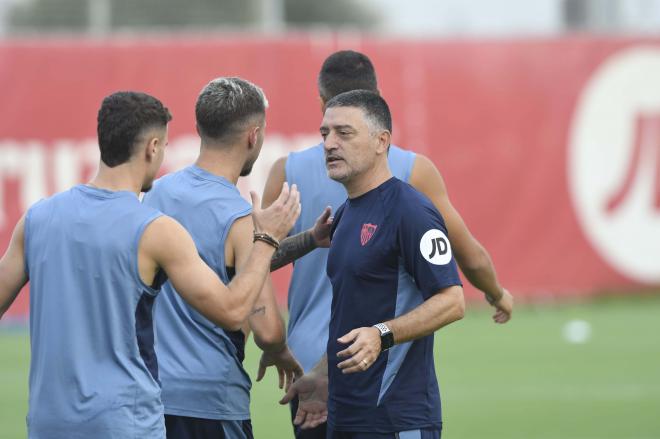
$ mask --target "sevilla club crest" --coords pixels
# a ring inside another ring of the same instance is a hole
[[[363,225],[361,231],[360,239],[362,247],[363,246],[365,246],[371,238],[375,232],[378,226],[373,224],[367,223]]]

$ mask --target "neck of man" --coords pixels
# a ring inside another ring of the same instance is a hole
[[[376,188],[391,178],[392,174],[388,165],[387,160],[379,160],[375,166],[367,170],[361,174],[355,176],[344,184],[348,194],[348,197],[352,199],[360,196]]]
[[[97,174],[88,184],[90,186],[111,191],[127,191],[135,193],[138,197],[141,191],[144,179],[144,170],[140,168],[137,164],[130,161],[114,167],[109,167],[101,161],[99,165],[99,170]]]
[[[245,161],[244,154],[240,152],[240,148],[227,144],[221,144],[217,143],[213,144],[202,142],[198,158],[195,163],[196,166],[214,175],[222,177],[236,185]]]

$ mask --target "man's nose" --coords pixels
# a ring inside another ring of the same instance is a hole
[[[338,147],[337,142],[337,137],[332,134],[333,133],[328,133],[325,138],[324,141],[324,148],[326,151],[330,151],[335,149]]]

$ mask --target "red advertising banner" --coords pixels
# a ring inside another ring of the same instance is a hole
[[[0,251],[6,248],[15,222],[32,202],[86,180],[96,171],[98,153],[95,141],[96,114],[103,96],[117,90],[141,90],[159,97],[174,114],[163,173],[178,169],[194,161],[198,146],[194,122],[194,105],[198,92],[212,77],[241,75],[263,87],[269,100],[267,139],[252,176],[239,186],[261,191],[270,165],[278,156],[319,142],[320,107],[315,78],[324,59],[335,50],[349,48],[369,54],[377,69],[381,91],[393,111],[395,143],[431,157],[443,174],[452,200],[473,233],[490,252],[503,284],[519,296],[538,298],[546,296],[583,295],[605,290],[631,289],[660,284],[660,82],[660,40],[621,39],[585,37],[548,40],[480,41],[403,41],[326,34],[264,39],[237,37],[91,40],[13,41],[0,43]],[[28,298],[24,291],[9,312],[16,317],[27,313]],[[275,276],[279,294],[286,295],[286,271]]]

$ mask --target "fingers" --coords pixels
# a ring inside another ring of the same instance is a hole
[[[305,421],[300,427],[303,429],[307,429],[314,428],[327,421],[327,410],[319,413],[307,413]]]
[[[290,194],[290,190],[289,186],[287,182],[284,182],[280,194],[275,202],[276,203],[285,204],[288,199]]]
[[[318,426],[327,421],[327,410],[321,411],[317,413],[309,412],[303,409],[299,408],[297,412],[294,420],[294,424],[298,426],[302,429],[309,429],[314,428]]]
[[[343,344],[347,344],[353,342],[357,337],[359,333],[358,328],[351,331],[338,339],[338,342]]]
[[[288,391],[290,387],[294,380],[294,375],[292,371],[286,371],[285,374],[286,381],[285,382],[285,386],[284,390],[287,391]]]
[[[501,324],[508,322],[510,320],[511,316],[508,312],[498,309],[492,317],[495,322]]]
[[[288,378],[288,382],[286,388],[287,391],[293,383],[304,375],[304,372],[302,368],[298,362],[296,360],[294,368],[289,370],[287,374]]]
[[[292,370],[291,369],[287,371],[287,384],[285,390],[288,391],[290,387],[297,379],[301,378],[304,374],[304,372],[302,368],[298,362],[296,360],[295,365]]]
[[[300,195],[297,188],[297,185],[293,184],[289,191],[289,196],[284,205],[284,210],[286,213],[286,217],[284,222],[292,226],[300,215],[302,207],[300,203]]]
[[[332,210],[330,206],[326,206],[322,213],[317,220],[317,223],[321,224],[325,224],[329,221]]]
[[[261,361],[259,365],[256,381],[258,382],[262,380],[265,375],[266,369],[267,368]]]
[[[278,373],[279,377],[279,380],[278,385],[279,389],[283,389],[284,388],[285,374],[284,370],[282,368],[278,367],[277,368]]]
[[[376,359],[369,359],[367,355],[363,355],[353,357],[338,364],[338,368],[341,369],[343,374],[353,373],[366,371],[373,363]]]
[[[301,211],[300,197],[296,184],[290,186],[285,182],[282,187],[280,194],[275,202],[270,205],[267,209],[261,210],[253,209],[253,218],[255,225],[255,230],[267,233],[279,241],[284,238],[300,215]],[[255,204],[259,202],[258,196],[250,194]]]
[[[289,388],[286,392],[284,396],[280,399],[279,403],[283,405],[287,404],[292,400],[299,394],[295,385]]]
[[[355,343],[354,343],[347,348],[337,353],[337,356],[341,358],[351,357],[358,353],[361,349],[362,348]]]
[[[258,209],[260,209],[261,205],[261,201],[259,195],[254,191],[250,191],[250,195],[252,203],[253,209],[253,210]]]
[[[503,324],[509,321],[511,317],[510,313],[508,313],[502,310],[497,310],[495,314],[493,316],[493,320],[497,323]]]
[[[294,366],[293,372],[293,376],[294,380],[295,380],[303,376],[304,374],[304,370],[303,370],[301,365],[296,361],[295,368]]]
[[[304,424],[306,421],[307,416],[307,412],[299,406],[295,417],[293,422],[295,426],[296,425],[301,426],[301,428],[305,428],[300,424]]]
[[[286,198],[283,198],[282,202],[285,207],[289,209],[293,208],[295,203],[299,203],[299,193],[297,189],[297,185],[293,184],[290,188],[287,185],[286,192]],[[284,193],[284,188],[281,192]]]
[[[294,183],[291,188],[289,197],[287,201],[287,207],[291,209],[295,215],[296,219],[299,215],[301,210],[300,195],[298,191],[297,187]]]
[[[369,332],[370,328],[356,328],[337,340],[342,344],[352,343],[351,345],[337,354],[338,358],[347,358],[338,364],[338,368],[342,369],[342,373],[349,373],[360,372],[368,369],[376,360],[380,352],[371,342],[371,335]],[[363,332],[364,329],[364,336],[362,336]],[[379,337],[376,341],[379,342]]]

